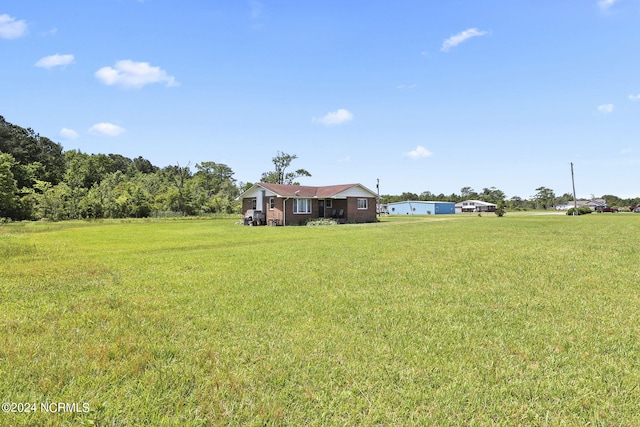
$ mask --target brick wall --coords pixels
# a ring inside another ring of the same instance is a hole
[[[346,220],[349,222],[372,222],[376,220],[376,198],[367,198],[368,202],[368,206],[367,209],[358,209],[358,198],[352,197],[354,198],[348,198],[347,201]]]
[[[335,210],[337,215],[341,209],[344,210],[344,217],[339,221],[354,222],[372,222],[376,220],[376,198],[367,198],[368,202],[368,207],[366,210],[358,209],[358,198],[349,198],[346,200],[333,200],[332,208],[325,207],[325,217],[331,217],[332,211]],[[270,219],[277,219],[281,225],[284,220],[289,225],[306,223],[310,219],[318,218],[318,200],[312,198],[312,214],[293,214],[293,199],[286,200],[286,215],[283,211],[284,198],[274,198],[274,209],[270,209],[270,198],[266,197],[266,216],[267,224],[271,224]],[[242,200],[242,212],[244,217],[247,210],[252,209],[252,205],[255,198],[246,198]]]

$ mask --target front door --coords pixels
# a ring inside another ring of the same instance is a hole
[[[325,201],[323,200],[318,200],[318,214],[319,218],[324,218],[325,216]]]

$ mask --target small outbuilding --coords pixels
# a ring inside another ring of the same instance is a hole
[[[389,215],[427,215],[450,214],[455,214],[455,205],[453,202],[431,201],[403,201],[401,202],[389,203],[387,206],[387,211]]]

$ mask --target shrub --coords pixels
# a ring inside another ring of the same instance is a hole
[[[309,226],[327,226],[336,225],[339,223],[338,222],[332,219],[324,218],[320,219],[312,220],[307,221],[306,225]]]
[[[592,214],[592,209],[586,206],[582,206],[578,207],[578,215],[590,214],[591,212]],[[574,209],[576,208],[571,208],[567,211],[567,215],[574,215]]]

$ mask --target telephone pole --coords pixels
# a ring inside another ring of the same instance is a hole
[[[571,169],[572,183],[574,202],[574,208],[573,215],[578,215],[577,207],[577,203],[575,187],[574,172],[573,166],[573,162],[571,162]]]
[[[377,179],[376,188],[377,189],[376,212],[377,216],[380,216],[381,210],[380,194],[379,185],[379,178]]]

